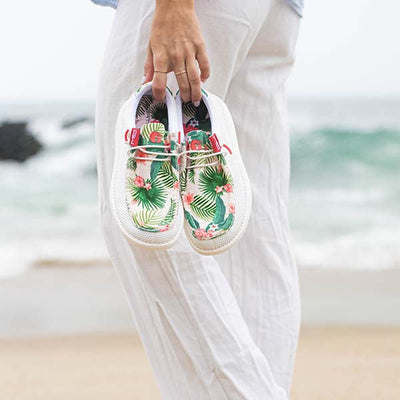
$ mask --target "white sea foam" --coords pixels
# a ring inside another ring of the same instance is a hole
[[[400,169],[400,120],[398,116],[399,103],[393,102],[339,102],[313,100],[291,102],[292,148],[292,182],[290,216],[296,254],[300,267],[339,269],[379,269],[400,268],[400,208],[398,200],[400,193],[400,181],[397,174]],[[10,119],[19,119],[25,115],[29,116],[30,127],[44,146],[43,151],[23,164],[5,161],[0,163],[0,217],[2,224],[0,232],[0,278],[17,274],[37,264],[51,262],[67,264],[103,263],[108,259],[98,222],[93,118],[66,129],[62,128],[63,119],[85,115],[81,110],[90,110],[91,106],[53,107],[14,109]]]

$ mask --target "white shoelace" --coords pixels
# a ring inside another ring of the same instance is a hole
[[[179,157],[186,154],[187,155],[187,159],[191,161],[195,161],[208,158],[215,157],[222,154],[222,155],[226,155],[227,153],[223,151],[215,152],[211,149],[207,150],[188,150],[182,151],[179,155]],[[209,166],[215,165],[219,162],[217,158],[216,157],[215,161],[207,163],[203,163],[199,164],[194,163],[188,166],[186,166],[186,169],[191,169]],[[195,156],[191,156],[192,153],[204,153],[201,155]]]
[[[162,153],[149,150],[146,149],[150,148],[169,149],[170,149],[170,145],[154,145],[148,144],[150,145],[141,145],[132,147],[131,146],[129,151],[132,155],[132,157],[138,160],[153,161],[161,161],[169,159],[174,156],[178,156],[177,155],[170,153]],[[139,149],[142,153],[152,155],[161,156],[164,158],[150,157],[143,157],[135,155],[134,152]]]
[[[180,158],[185,155],[190,162],[195,161],[185,168],[190,169],[216,165],[219,162],[217,158],[212,162],[197,164],[195,163],[196,161],[221,155],[225,155],[228,153],[224,151],[215,152],[211,149],[207,150],[186,150],[179,152],[175,154],[171,153],[161,153],[149,150],[147,148],[170,149],[170,145],[143,145],[131,147],[129,151],[136,160],[153,161],[162,161],[170,159],[174,157]],[[143,157],[135,155],[134,152],[139,149],[142,153],[150,155],[159,156],[157,157]],[[204,153],[196,156],[190,156],[194,153]],[[181,146],[177,145],[178,149]]]

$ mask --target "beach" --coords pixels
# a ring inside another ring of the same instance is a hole
[[[0,398],[8,400],[95,400],[110,399],[151,400],[160,398],[153,376],[136,331],[124,293],[111,265],[99,227],[93,116],[94,103],[65,103],[40,104],[36,103],[3,107],[0,111],[0,121],[20,122],[11,129],[21,130],[26,139],[31,133],[42,149],[24,162],[1,161],[0,237]],[[289,103],[291,115],[291,165],[290,220],[294,255],[299,266],[303,324],[295,369],[292,400],[391,400],[400,398],[400,246],[399,193],[400,144],[399,101],[391,99],[331,99],[294,99]]]
[[[61,400],[73,398],[79,400],[129,400],[159,400],[160,396],[148,361],[132,322],[129,309],[114,270],[109,265],[95,266],[40,265],[20,275],[0,281],[0,355],[0,385],[2,398],[17,400]],[[301,268],[300,273],[303,309],[303,321],[294,376],[292,400],[366,400],[373,399],[396,400],[400,398],[400,326],[399,319],[400,299],[396,292],[400,282],[400,271],[327,271]]]
[[[0,382],[2,398],[17,400],[93,400],[161,400],[160,396],[147,359],[138,336],[133,334],[99,334],[10,339],[0,339],[0,352],[2,356],[0,367]],[[398,400],[400,396],[400,328],[348,327],[303,327],[298,350],[292,393],[292,400],[338,400],[342,399],[361,400]]]

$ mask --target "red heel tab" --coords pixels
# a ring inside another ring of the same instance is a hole
[[[127,129],[125,133],[125,142],[129,144],[130,146],[135,147],[138,145],[140,134],[140,129],[138,128],[133,128],[131,129]]]
[[[215,133],[210,136],[209,135],[209,140],[212,146],[213,151],[216,153],[221,151],[221,146],[217,137]]]

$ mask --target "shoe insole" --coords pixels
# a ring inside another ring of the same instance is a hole
[[[163,124],[167,132],[168,130],[168,113],[167,106],[165,101],[161,102],[156,101],[152,96],[151,92],[150,92],[143,95],[140,100],[136,112],[136,127],[141,128],[144,124],[154,122],[158,122]]]
[[[211,123],[209,115],[208,110],[203,100],[202,99],[200,104],[197,108],[192,102],[182,103],[182,110],[183,124],[184,132],[187,132],[191,130],[202,130],[207,132],[211,132]]]

